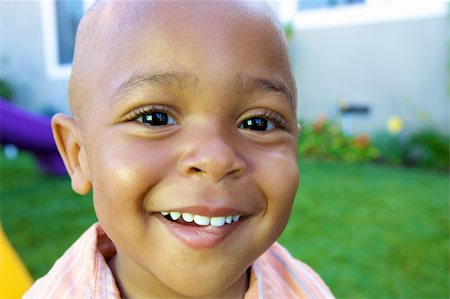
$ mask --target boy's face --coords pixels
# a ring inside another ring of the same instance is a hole
[[[287,223],[298,182],[297,151],[297,126],[293,98],[293,87],[287,59],[279,34],[267,20],[258,16],[258,12],[232,9],[225,3],[202,4],[167,4],[151,10],[159,13],[145,18],[145,9],[136,12],[117,28],[102,28],[92,50],[90,80],[82,136],[81,150],[87,154],[88,178],[92,185],[95,209],[101,224],[117,247],[117,270],[120,278],[144,285],[152,280],[164,294],[164,288],[185,295],[207,295],[218,294],[244,279],[246,268],[278,238]],[[238,214],[240,220],[218,226],[204,226],[190,222],[169,220],[160,212],[176,212],[218,218],[213,220],[216,225]]]

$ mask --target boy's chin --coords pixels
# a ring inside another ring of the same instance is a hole
[[[186,273],[169,282],[169,287],[175,292],[182,296],[193,298],[241,298],[247,289],[248,288],[249,268],[247,268],[241,273],[236,274],[228,273],[226,269],[218,270],[212,269],[206,273],[202,273],[202,275],[198,275],[198,273]]]
[[[248,252],[243,256],[233,256],[224,253],[221,255],[214,257],[206,255],[202,262],[198,261],[202,258],[198,254],[192,255],[186,255],[181,258],[174,258],[173,264],[164,262],[162,264],[158,263],[159,268],[155,267],[155,263],[151,263],[148,269],[152,274],[160,282],[162,287],[174,295],[168,297],[211,298],[241,298],[248,287],[248,275],[251,265],[257,256],[253,256],[254,252]]]

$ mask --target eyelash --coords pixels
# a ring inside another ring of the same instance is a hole
[[[282,116],[277,113],[270,111],[265,111],[263,112],[257,113],[251,116],[244,119],[240,124],[240,125],[245,121],[254,118],[262,118],[268,121],[272,121],[275,127],[275,128],[282,129],[282,130],[286,129],[288,125],[287,123]]]
[[[283,130],[289,127],[287,123],[281,115],[272,111],[263,111],[265,112],[260,112],[245,118],[244,120],[239,123],[239,127],[247,120],[255,118],[262,118],[273,123],[274,127]],[[147,114],[155,113],[157,112],[161,113],[165,113],[169,115],[172,114],[170,109],[164,106],[155,105],[157,106],[150,106],[140,107],[130,112],[125,118],[129,121],[134,121],[143,116]]]
[[[133,111],[129,113],[125,118],[129,121],[133,121],[147,114],[159,112],[162,113],[171,114],[171,113],[170,109],[164,106],[146,106],[144,107],[140,107]]]

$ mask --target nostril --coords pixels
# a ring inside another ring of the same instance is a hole
[[[203,147],[187,153],[190,155],[186,155],[180,158],[178,166],[181,173],[186,176],[201,176],[217,182],[227,177],[239,178],[244,173],[245,169],[245,163],[236,153],[233,149],[223,148],[219,148],[219,150],[215,147],[211,149],[210,147]]]
[[[191,173],[199,173],[203,171],[201,169],[196,167],[192,167],[191,169]]]

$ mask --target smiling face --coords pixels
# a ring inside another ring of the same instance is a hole
[[[89,88],[77,93],[83,95],[86,104],[82,117],[83,125],[73,123],[73,133],[63,134],[64,121],[60,115],[53,120],[59,146],[72,177],[74,189],[83,194],[92,183],[95,209],[100,223],[117,247],[117,255],[110,262],[122,292],[127,295],[190,296],[207,296],[242,295],[247,283],[246,270],[279,236],[287,223],[298,182],[296,146],[297,140],[294,87],[284,42],[266,9],[228,2],[192,2],[170,3],[146,4],[138,9],[124,13],[125,8],[101,11],[102,30],[88,46],[96,50],[84,65],[89,65]],[[77,140],[73,157],[79,161],[70,163],[70,150],[61,150],[68,142],[70,134]],[[112,28],[108,20],[117,20],[114,11],[122,11],[120,28]],[[119,7],[132,5],[115,2]]]

